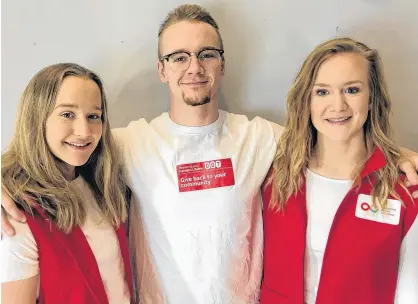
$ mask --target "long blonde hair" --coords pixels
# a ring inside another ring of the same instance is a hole
[[[86,207],[75,185],[64,178],[65,164],[51,153],[46,141],[46,121],[53,110],[58,92],[64,79],[69,76],[74,76],[92,80],[97,84],[101,93],[102,111],[102,136],[96,148],[85,165],[75,169],[88,184],[105,218],[116,227],[127,218],[125,194],[128,190],[126,185],[121,157],[110,132],[107,101],[102,82],[98,75],[79,65],[71,63],[61,63],[46,67],[37,73],[31,80],[22,94],[18,111],[14,137],[6,151],[1,156],[2,186],[4,190],[17,204],[21,208],[33,215],[33,204],[25,198],[30,198],[37,202],[47,216],[56,223],[57,227],[67,233],[76,225],[80,226],[84,223],[86,216]]]
[[[378,201],[382,208],[386,208],[388,194],[398,197],[394,190],[395,183],[399,180],[398,167],[400,152],[391,138],[391,129],[389,120],[391,111],[391,103],[383,71],[382,63],[378,52],[362,43],[349,38],[337,38],[325,42],[319,45],[312,51],[304,62],[293,83],[287,97],[287,118],[284,131],[280,139],[276,156],[273,162],[272,174],[266,185],[272,184],[272,199],[270,203],[270,207],[277,210],[282,210],[290,196],[295,194],[300,190],[305,174],[308,163],[312,158],[317,138],[317,132],[311,121],[310,114],[310,102],[312,89],[319,69],[322,63],[330,57],[340,53],[354,53],[359,54],[367,60],[369,69],[368,85],[370,90],[370,112],[363,127],[366,147],[369,157],[377,147],[381,149],[386,161],[386,166],[376,172],[377,180],[372,192],[374,202]],[[360,165],[353,173],[353,179],[358,181],[359,175],[364,164]]]

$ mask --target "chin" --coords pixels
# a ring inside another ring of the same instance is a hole
[[[69,159],[65,161],[68,164],[75,167],[79,167],[84,165],[87,164],[88,160],[88,158],[86,159],[82,158],[84,159]]]
[[[205,96],[207,97],[198,98],[188,99],[189,98],[184,98],[184,101],[187,105],[192,106],[201,106],[207,104],[209,104],[211,100],[209,96]]]

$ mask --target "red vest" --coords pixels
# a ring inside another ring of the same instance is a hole
[[[48,220],[43,214],[37,206],[36,208],[40,213],[35,213],[35,216],[27,215],[27,222],[37,244],[39,258],[40,278],[40,287],[38,303],[83,304],[105,304],[109,302],[98,267],[95,257],[82,231],[79,227],[75,227],[70,234],[66,234],[57,229],[55,225]],[[125,278],[128,284],[131,300],[133,297],[133,285],[127,240],[124,225],[121,225],[116,231],[124,264],[125,272]]]
[[[356,217],[355,212],[359,194],[365,194],[370,195],[373,185],[373,173],[385,165],[384,154],[377,149],[367,163],[361,175],[361,187],[351,189],[340,204],[333,221],[329,234],[324,256],[317,295],[316,304],[393,304],[395,294],[398,272],[398,266],[401,243],[417,216],[418,210],[418,202],[414,204],[404,189],[397,185],[396,190],[406,207],[401,207],[399,225],[381,223]],[[306,204],[305,185],[303,185],[300,192],[290,197],[283,212],[276,212],[267,207],[271,197],[271,186],[263,190],[264,211],[264,275],[261,290],[260,304],[304,304],[304,267],[306,244],[307,215]]]

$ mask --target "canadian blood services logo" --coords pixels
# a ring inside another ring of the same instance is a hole
[[[372,206],[368,203],[366,202],[362,202],[360,206],[363,211],[369,211],[369,210],[374,213],[378,212],[378,208]]]

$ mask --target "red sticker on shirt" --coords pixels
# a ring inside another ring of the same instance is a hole
[[[195,191],[207,189],[231,186],[235,184],[233,168],[231,158],[223,159],[201,162],[177,165],[177,171],[179,191],[182,192]]]

